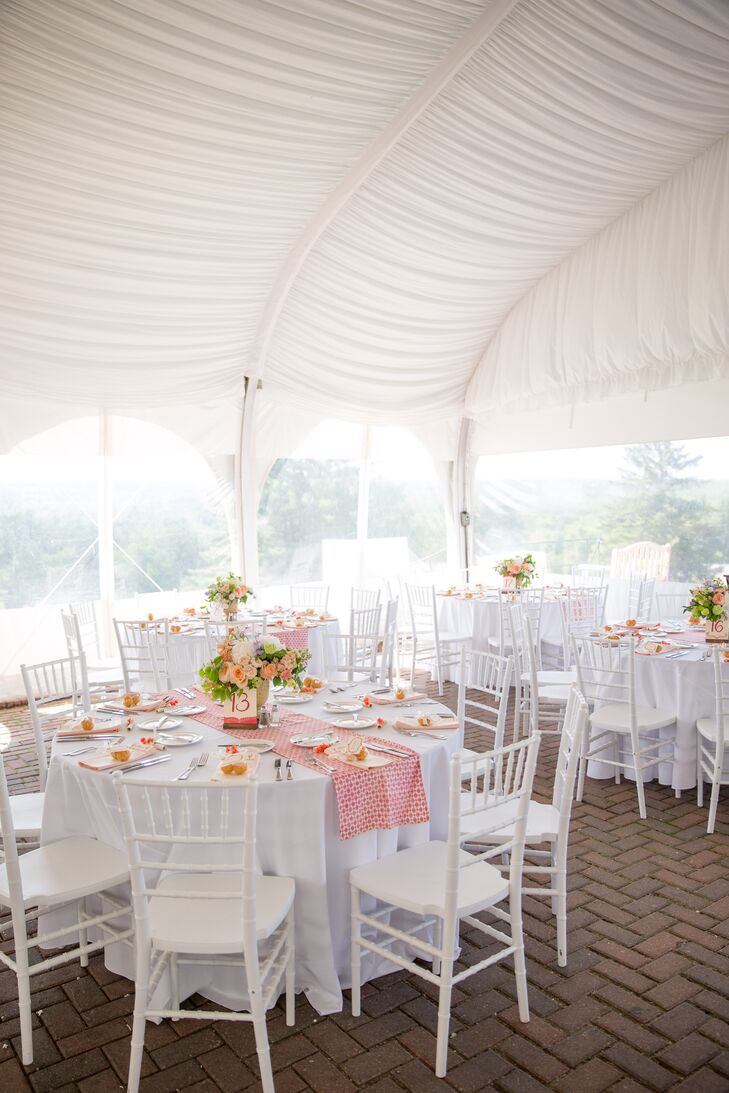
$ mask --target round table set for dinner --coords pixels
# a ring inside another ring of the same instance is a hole
[[[484,589],[473,591],[457,591],[438,594],[438,620],[441,631],[460,634],[466,633],[470,635],[473,650],[484,651],[489,649],[489,642],[498,642],[500,602],[497,589]],[[541,614],[540,633],[545,667],[551,667],[549,653],[562,649],[562,633],[559,589],[545,590]]]
[[[83,729],[72,727],[82,740],[55,736],[43,814],[42,842],[75,835],[91,835],[115,847],[124,848],[112,774],[114,769],[129,769],[130,762],[149,763],[129,773],[136,781],[174,780],[189,770],[189,783],[236,777],[220,773],[225,757],[249,757],[258,779],[258,854],[262,872],[295,878],[296,888],[296,986],[322,1015],[342,1009],[342,989],[349,985],[350,953],[349,872],[353,867],[447,834],[448,760],[462,743],[462,733],[450,710],[410,691],[398,702],[392,692],[373,694],[374,683],[329,686],[309,695],[272,693],[271,727],[224,730],[222,709],[196,689],[189,700],[177,692],[142,697],[143,713],[107,705],[92,712],[94,739],[83,738]],[[240,1008],[245,999],[236,968],[195,965],[180,968],[182,998],[196,992],[230,1008]],[[106,948],[107,963],[116,971],[133,979],[132,950],[119,944]],[[391,964],[364,964],[365,979],[392,971]],[[44,926],[59,928],[67,923],[47,914]],[[157,993],[170,989],[163,978]],[[112,759],[112,749],[123,761]]]
[[[305,612],[294,613],[274,608],[269,611],[256,613],[241,611],[230,623],[244,630],[248,627],[259,626],[265,621],[267,632],[278,638],[286,646],[298,649],[308,649],[310,657],[307,669],[312,675],[321,676],[325,675],[325,634],[339,634],[339,622],[334,616],[317,612],[310,615]],[[185,685],[196,678],[199,667],[208,657],[204,621],[209,615],[187,613],[183,616],[171,619],[168,643],[168,668],[173,685]]]

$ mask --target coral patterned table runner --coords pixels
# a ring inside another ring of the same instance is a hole
[[[336,767],[331,777],[336,795],[341,839],[348,839],[371,830],[388,829],[404,825],[427,822],[430,817],[423,781],[419,754],[398,742],[396,748],[408,754],[401,758],[393,756],[393,761],[385,766],[367,769],[357,769],[325,753],[319,756],[327,765]],[[262,735],[274,742],[274,752],[310,768],[310,751],[291,744],[290,737],[296,732],[313,734],[332,731],[331,724],[287,709],[282,715],[282,725],[276,728],[266,727]],[[224,729],[222,709],[205,694],[195,689],[195,703],[205,706],[205,711],[191,718],[242,741],[262,736],[261,730]],[[363,737],[364,742],[389,743],[379,737]],[[337,732],[346,736],[348,731],[337,728]],[[168,697],[180,698],[173,691]]]

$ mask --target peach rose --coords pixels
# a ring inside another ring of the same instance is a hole
[[[261,669],[261,677],[266,680],[272,680],[277,673],[277,668],[275,664],[271,663],[266,663]]]
[[[718,604],[723,604],[725,596],[723,592],[719,591],[714,594],[713,599],[713,603]]]
[[[247,680],[247,677],[245,672],[241,665],[232,665],[229,670],[230,682],[240,687],[244,686]]]
[[[228,663],[224,663],[221,667],[219,673],[219,679],[221,683],[226,683],[230,682],[230,671],[232,666]]]

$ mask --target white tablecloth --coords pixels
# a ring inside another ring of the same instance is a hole
[[[715,716],[713,664],[702,659],[706,647],[702,645],[677,658],[667,659],[663,656],[636,656],[636,696],[638,704],[674,711],[677,716],[675,735],[675,754],[673,766],[664,763],[646,772],[645,779],[658,778],[660,782],[677,790],[689,789],[696,786],[697,718]],[[588,766],[588,776],[595,778],[612,778],[616,770],[606,764],[591,762]],[[664,730],[660,735],[664,737],[672,735],[672,730]]]
[[[208,657],[204,633],[197,631],[169,635],[169,668],[172,687],[188,687],[199,682],[199,670]],[[311,657],[306,670],[308,674],[323,677],[325,667],[324,634],[338,634],[340,630],[338,619],[307,628],[308,638],[308,646]],[[245,620],[240,620],[239,625],[245,630]]]
[[[342,988],[349,986],[350,943],[349,872],[355,866],[447,834],[448,761],[462,741],[460,732],[450,732],[444,741],[419,737],[408,739],[384,729],[382,734],[414,748],[421,756],[424,783],[430,806],[430,823],[367,833],[346,841],[340,840],[334,788],[329,777],[295,763],[293,781],[274,782],[274,753],[262,755],[259,771],[258,849],[263,872],[293,877],[296,882],[296,985],[321,1015],[342,1010]],[[77,759],[62,756],[62,752],[73,750],[74,745],[54,744],[46,791],[42,835],[42,843],[73,835],[91,835],[122,849],[123,843],[111,777],[79,768]],[[239,1008],[244,1000],[239,973],[235,969],[187,967],[180,969],[182,998],[197,991],[229,1008]],[[171,762],[134,774],[135,780],[171,778],[187,766],[191,755],[207,749],[211,754],[209,773],[213,772],[216,746],[230,737],[187,718],[183,727],[199,731],[205,740],[198,746],[170,750]],[[131,954],[127,947],[116,945],[106,949],[107,963],[113,970],[133,978]],[[333,717],[322,714],[323,698],[317,698],[296,709],[331,721]],[[364,973],[367,978],[393,971],[393,964],[376,966],[365,958]],[[53,915],[45,916],[44,927],[55,928],[68,922]],[[205,778],[201,770],[193,779]],[[382,715],[392,720],[385,707]]]

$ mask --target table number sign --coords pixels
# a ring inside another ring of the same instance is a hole
[[[257,725],[257,702],[256,689],[239,689],[226,698],[223,705],[223,720],[225,726],[236,727],[253,726]]]

